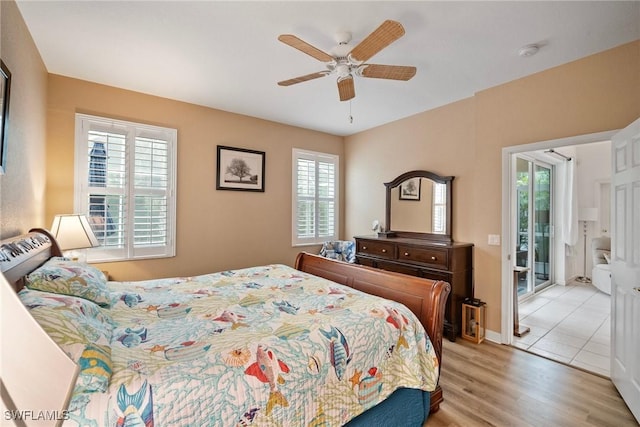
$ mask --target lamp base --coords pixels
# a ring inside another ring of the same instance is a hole
[[[591,278],[582,276],[580,276],[575,279],[577,282],[584,283],[591,283]]]
[[[74,249],[74,250],[63,251],[63,256],[70,259],[72,261],[81,262],[85,263],[87,258],[86,254],[86,250],[82,250]]]

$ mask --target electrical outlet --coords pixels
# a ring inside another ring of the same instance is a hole
[[[488,237],[488,245],[491,245],[500,246],[500,235],[493,234],[489,234]]]

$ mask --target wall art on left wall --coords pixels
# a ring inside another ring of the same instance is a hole
[[[8,132],[9,126],[9,100],[11,81],[11,74],[8,68],[2,60],[0,60],[0,174],[4,174],[6,172]]]

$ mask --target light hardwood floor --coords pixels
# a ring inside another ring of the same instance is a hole
[[[609,379],[531,354],[513,347],[485,342],[478,345],[459,338],[454,344],[445,339],[443,343],[443,362],[440,381],[445,397],[439,411],[429,416],[424,427],[523,426],[602,427],[639,426]]]

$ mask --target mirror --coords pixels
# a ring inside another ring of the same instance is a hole
[[[418,170],[404,173],[386,184],[386,222],[388,230],[387,235],[418,238],[447,242],[451,242],[452,194],[451,184],[454,176],[440,176],[428,171]]]

